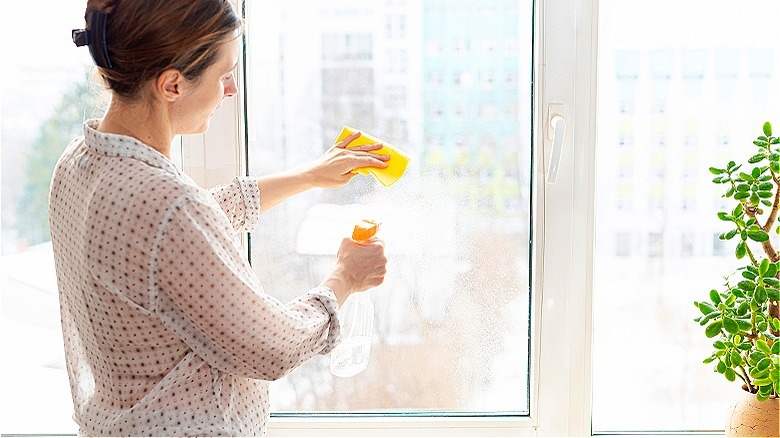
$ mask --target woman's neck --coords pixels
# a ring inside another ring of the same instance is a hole
[[[171,144],[175,135],[173,127],[165,112],[146,102],[132,103],[125,103],[113,98],[109,108],[96,130],[103,132],[130,136],[147,145],[170,158]]]

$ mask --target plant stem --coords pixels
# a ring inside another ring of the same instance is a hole
[[[755,267],[759,267],[759,265],[752,251],[748,245],[746,240],[745,242],[744,240],[746,252],[750,259],[753,266]]]
[[[753,390],[753,387],[748,375],[748,374],[742,365],[739,365],[739,369],[741,370],[742,374],[742,376],[740,376],[745,382],[749,389],[752,394]]]
[[[761,243],[763,249],[772,263],[779,261],[780,257],[773,247],[771,241],[769,240]],[[758,224],[758,219],[756,216],[755,206],[746,205],[746,203],[743,203],[743,208],[748,217],[755,220]],[[746,242],[746,248],[751,260],[755,266],[758,266],[756,261]],[[774,204],[770,215],[776,218],[777,216],[777,204]],[[760,226],[766,233],[765,227],[769,226],[771,230],[771,222],[768,221],[764,226]],[[776,203],[778,198],[776,194]],[[778,194],[780,194],[780,190],[778,190]]]
[[[772,226],[777,219],[778,209],[780,205],[780,182],[775,174],[770,170],[773,180],[778,188],[776,191],[775,196],[770,214],[766,222],[762,228],[767,233],[771,230]]]

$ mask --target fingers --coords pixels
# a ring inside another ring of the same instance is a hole
[[[381,143],[371,143],[373,144],[369,144],[357,146],[349,148],[350,150],[355,151],[363,151],[368,152],[381,149],[381,148],[385,146]]]
[[[349,144],[350,143],[361,136],[361,134],[359,131],[351,134],[341,141],[335,144],[337,145],[334,145],[338,148],[345,149]]]
[[[351,163],[352,168],[355,169],[366,167],[382,168],[386,168],[388,166],[389,156],[370,154],[361,155],[354,157]]]

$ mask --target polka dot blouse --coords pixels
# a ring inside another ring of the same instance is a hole
[[[51,186],[49,214],[59,290],[66,359],[74,405],[74,419],[85,435],[160,436],[262,436],[269,416],[268,382],[283,376],[314,355],[328,353],[338,341],[337,301],[331,289],[317,288],[286,304],[266,295],[242,252],[237,233],[255,229],[260,209],[260,194],[256,179],[242,178],[211,190],[201,189],[160,153],[130,137],[97,132],[98,119],[85,122],[84,135],[69,145],[56,166]]]

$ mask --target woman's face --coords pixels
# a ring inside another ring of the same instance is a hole
[[[186,134],[203,133],[208,129],[210,121],[216,108],[220,106],[224,98],[234,96],[237,92],[234,74],[238,62],[239,50],[239,38],[235,38],[222,44],[219,50],[218,60],[207,69],[191,91],[183,96],[179,102],[177,118],[178,126],[176,130],[178,134]]]

